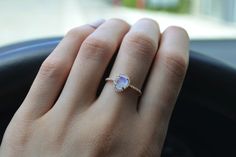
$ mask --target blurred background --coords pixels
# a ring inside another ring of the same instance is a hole
[[[114,17],[122,18],[132,24],[140,18],[147,17],[155,19],[160,25],[162,31],[170,25],[175,25],[184,27],[189,33],[191,39],[236,39],[236,0],[0,0],[0,46],[1,46],[21,41],[49,37],[62,36],[70,29],[76,26],[90,22],[100,18],[108,19]]]

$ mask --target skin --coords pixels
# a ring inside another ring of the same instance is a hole
[[[156,22],[150,19],[141,19],[131,26],[124,21],[119,19],[111,19],[106,21],[80,26],[69,31],[61,42],[43,63],[28,94],[21,106],[15,114],[6,131],[0,149],[0,157],[107,157],[122,157],[126,156],[133,157],[157,157],[161,155],[162,146],[166,135],[169,120],[180,89],[187,69],[189,56],[188,51],[189,37],[184,29],[174,26],[169,27],[162,33],[160,33],[159,26]],[[109,76],[113,78],[121,73],[129,76],[132,84],[142,90],[143,94],[139,97],[137,93],[130,88],[120,93],[115,92],[112,82],[106,83],[99,97],[95,97],[100,82],[105,71],[112,57],[119,48],[115,62]]]

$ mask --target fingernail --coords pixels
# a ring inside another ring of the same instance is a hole
[[[89,25],[95,29],[99,27],[99,26],[105,22],[105,20],[104,19],[100,19],[98,20],[97,20],[93,22],[89,23]]]

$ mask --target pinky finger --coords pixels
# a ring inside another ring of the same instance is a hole
[[[156,57],[153,65],[151,71],[143,96],[140,102],[140,106],[139,111],[143,118],[144,118],[145,124],[149,125],[150,130],[155,130],[156,126],[161,126],[163,127],[158,127],[161,134],[164,134],[163,130],[167,129],[168,124],[171,114],[173,108],[175,103],[187,70],[189,57],[188,49],[189,43],[189,38],[185,30],[181,28],[172,26],[166,29],[162,35],[160,46]]]

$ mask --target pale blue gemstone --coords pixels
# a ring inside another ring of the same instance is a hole
[[[117,79],[116,78],[115,87],[117,91],[122,91],[128,87],[129,85],[129,80],[127,76],[123,75],[119,75]]]

